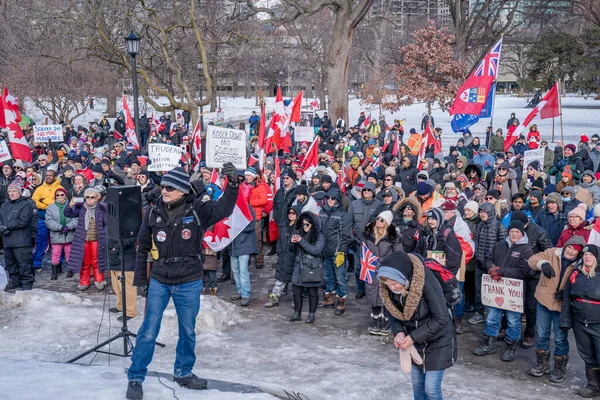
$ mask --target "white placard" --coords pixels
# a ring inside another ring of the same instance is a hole
[[[225,162],[232,162],[236,168],[242,170],[246,169],[247,161],[246,152],[247,154],[247,140],[245,131],[220,127],[209,124],[206,134],[206,163],[209,168],[221,168]]]
[[[64,138],[61,125],[33,125],[34,141],[40,143],[49,142],[64,142]]]
[[[521,313],[524,313],[523,299],[524,289],[523,280],[508,278],[504,278],[504,277],[497,281],[493,279],[487,274],[482,275],[481,299],[483,305]]]
[[[295,128],[294,133],[294,137],[296,142],[302,142],[304,141],[309,142],[313,142],[315,137],[314,128],[314,111],[300,111],[300,122]]]
[[[149,143],[148,148],[149,160],[152,162],[148,166],[148,171],[170,171],[179,165],[182,153],[182,149],[178,146],[166,144],[153,143]]]
[[[0,141],[0,162],[3,162],[11,159],[12,157],[10,152],[8,146],[7,142],[3,140],[4,141]]]
[[[544,155],[545,149],[543,148],[537,148],[539,149],[529,150],[524,152],[524,159],[523,157],[524,162],[523,169],[526,169],[528,165],[532,162],[536,160],[539,162],[539,166],[542,170],[543,169],[544,163]]]

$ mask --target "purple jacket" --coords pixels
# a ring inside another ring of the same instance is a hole
[[[73,241],[68,265],[68,269],[78,274],[81,269],[84,258],[84,248],[86,231],[85,228],[85,217],[86,209],[83,203],[77,203],[72,208],[68,206],[64,209],[65,216],[72,218],[79,218]],[[105,252],[105,242],[107,230],[107,206],[103,203],[98,203],[97,206],[95,216],[97,226],[98,242],[98,263],[100,271],[106,271]]]

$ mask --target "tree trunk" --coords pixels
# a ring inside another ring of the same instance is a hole
[[[326,70],[327,74],[327,85],[328,103],[326,107],[330,116],[334,121],[339,115],[348,122],[348,99],[347,80],[349,61],[352,44],[352,37],[354,30],[352,27],[350,17],[350,11],[344,12],[339,9],[335,16],[331,40],[328,53],[324,56],[327,58]]]
[[[244,82],[244,98],[247,99],[249,98],[249,90],[248,86],[249,84],[248,75],[246,71]]]
[[[107,94],[107,107],[106,111],[109,117],[113,118],[116,117],[117,112],[116,111],[117,96],[115,91],[114,90],[110,90]]]

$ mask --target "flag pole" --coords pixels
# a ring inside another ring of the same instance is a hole
[[[562,109],[561,88],[561,82],[559,78],[558,80],[558,84],[557,89],[558,93],[559,113],[560,120],[561,140],[563,148],[564,150],[564,139],[563,128],[562,113]],[[564,157],[564,151],[563,153],[563,159]]]
[[[500,65],[501,57],[501,46],[498,53],[498,66],[496,72],[496,78],[493,83],[494,87],[494,92],[492,98],[492,109],[490,114],[491,116],[490,122],[490,126],[492,126],[492,133],[493,131],[493,119],[494,115],[493,115],[495,108],[495,97],[497,89],[497,81],[499,74]],[[503,32],[501,35],[501,39],[503,42]]]
[[[552,123],[553,121],[552,128],[552,135],[551,142],[554,142],[555,140],[555,119],[553,116]]]

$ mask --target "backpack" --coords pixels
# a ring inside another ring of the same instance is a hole
[[[456,277],[443,265],[434,259],[425,257],[424,264],[434,275],[441,284],[446,301],[446,302],[450,308],[460,302],[462,298],[462,293],[459,287]]]

